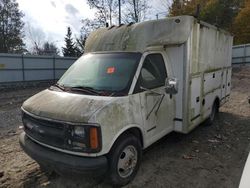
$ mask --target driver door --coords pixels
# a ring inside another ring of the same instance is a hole
[[[147,55],[144,60],[137,83],[135,89],[136,93],[140,93],[140,98],[142,113],[146,137],[146,146],[151,144],[173,130],[174,124],[173,120],[174,118],[174,106],[173,97],[168,94],[166,94],[165,89],[165,81],[167,77],[167,71],[163,57],[161,53],[153,53]]]

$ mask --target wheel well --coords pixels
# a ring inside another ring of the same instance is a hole
[[[217,112],[219,109],[220,105],[220,101],[218,97],[217,96],[214,102],[214,103],[216,106]]]
[[[138,138],[141,144],[141,145],[143,149],[143,138],[142,133],[140,129],[136,127],[132,127],[134,128],[130,128],[125,131],[120,135],[119,136],[116,140],[115,143],[122,137],[127,134],[131,134],[135,136],[137,138]]]

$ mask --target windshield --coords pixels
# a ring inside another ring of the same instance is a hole
[[[58,82],[60,86],[68,88],[74,88],[91,89],[97,91],[102,91],[109,92],[113,94],[122,93],[122,95],[128,94],[129,89],[134,75],[138,65],[141,55],[140,53],[112,53],[106,54],[102,53],[96,54],[88,54],[83,56],[74,63],[65,73]]]

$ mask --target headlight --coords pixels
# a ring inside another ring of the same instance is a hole
[[[100,127],[89,125],[71,125],[70,131],[70,135],[66,138],[68,139],[67,142],[69,149],[76,151],[96,152],[99,152],[101,149],[101,132]]]
[[[82,126],[75,126],[72,132],[73,135],[72,136],[80,137],[81,138],[85,138],[85,133],[86,135],[85,130],[86,129]]]

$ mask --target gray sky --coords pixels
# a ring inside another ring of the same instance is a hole
[[[95,10],[89,8],[85,0],[23,0],[16,0],[19,4],[19,8],[23,11],[25,15],[24,19],[25,25],[25,34],[26,36],[25,41],[29,49],[31,39],[39,40],[41,43],[47,40],[56,44],[61,49],[64,44],[64,35],[65,37],[67,27],[70,26],[72,29],[74,35],[79,35],[79,32],[82,25],[81,23],[81,19],[90,18],[94,18]],[[149,19],[155,19],[157,13],[165,12],[167,7],[166,0],[151,0],[149,4],[152,8],[149,14]],[[160,14],[161,17],[165,15]]]

